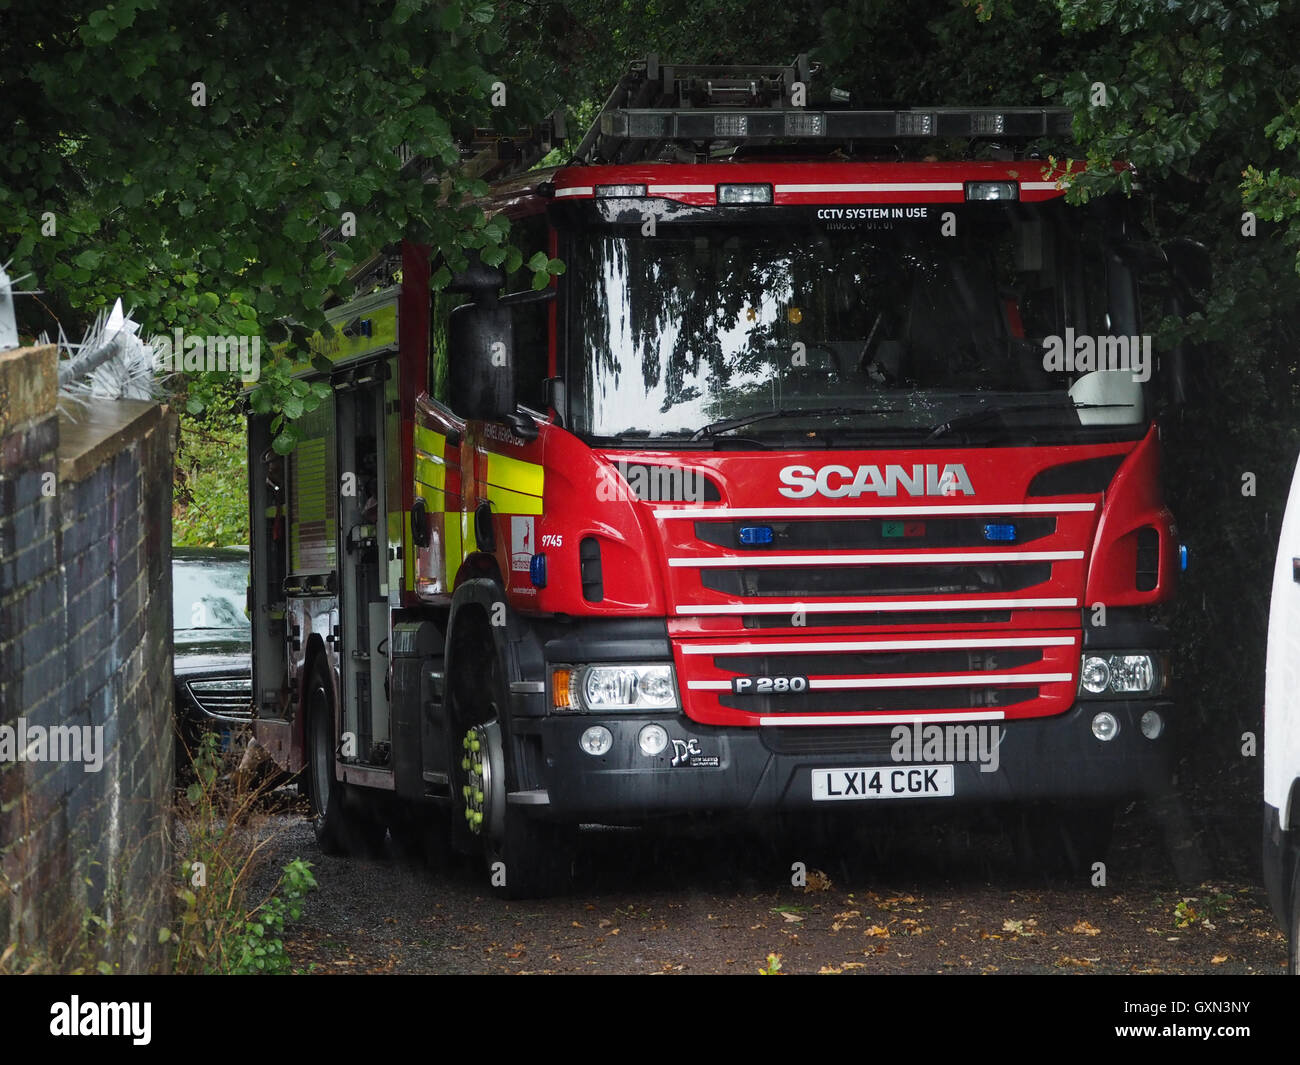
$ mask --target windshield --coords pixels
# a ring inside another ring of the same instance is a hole
[[[173,624],[176,637],[188,639],[203,639],[223,634],[246,638],[251,628],[249,619],[244,613],[248,578],[248,564],[246,560],[235,561],[222,559],[178,560],[173,561]]]
[[[651,236],[642,220],[645,201],[622,201],[599,207],[607,217],[575,233],[568,254],[571,414],[574,430],[595,438],[688,438],[732,433],[752,437],[894,433],[919,439],[947,428],[1005,432],[1009,426],[1077,433],[1082,426],[1135,426],[1143,420],[1143,383],[1150,375],[1136,331],[1132,281],[1117,260],[1109,261],[1087,212],[1062,205],[976,204],[738,210],[677,208],[660,214]],[[1090,349],[1109,353],[1110,364],[1075,357],[1077,338],[1112,336]]]

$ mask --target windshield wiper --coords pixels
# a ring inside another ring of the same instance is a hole
[[[719,420],[704,426],[691,435],[690,440],[694,441],[722,432],[764,420],[802,416],[867,415],[871,414],[904,413],[895,410],[842,407],[827,407],[825,408],[799,408],[757,412],[733,418]]]
[[[1011,405],[987,407],[979,410],[956,415],[932,427],[925,439],[933,440],[957,429],[964,428],[1010,413],[1021,413],[1037,411],[1050,411],[1056,413],[1071,412],[1076,410],[1121,407],[1132,407],[1134,404],[1071,404],[1067,406],[1055,406],[1043,404],[1015,404]]]

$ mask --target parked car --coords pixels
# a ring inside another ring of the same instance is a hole
[[[1300,976],[1300,464],[1294,473],[1281,532],[1273,579],[1268,632],[1264,721],[1264,878],[1273,911],[1288,937],[1288,972]]]
[[[213,730],[221,737],[221,750],[228,751],[236,732],[251,721],[251,623],[245,611],[250,559],[246,548],[200,549],[178,549],[173,550],[173,609],[175,709],[179,742],[192,751],[204,733]],[[178,768],[188,765],[187,753],[178,746]]]

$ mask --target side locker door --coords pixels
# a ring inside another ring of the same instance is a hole
[[[385,685],[389,614],[388,589],[389,566],[386,515],[385,383],[391,369],[389,360],[370,362],[347,372],[337,383],[338,485],[341,633],[340,661],[342,694],[341,749],[343,760],[383,768],[390,766],[391,750],[389,703]]]

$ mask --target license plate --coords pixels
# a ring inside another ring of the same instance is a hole
[[[889,766],[841,769],[817,769],[812,771],[812,798],[816,801],[833,801],[900,798],[953,797],[955,793],[953,764],[922,766]]]

